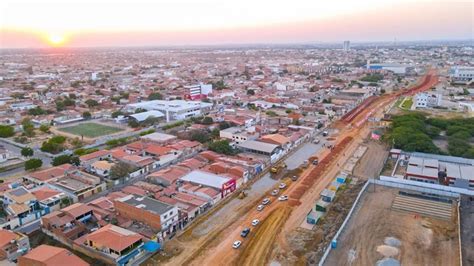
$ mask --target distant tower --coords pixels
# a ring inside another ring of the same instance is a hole
[[[343,44],[343,50],[345,51],[349,51],[350,47],[350,41],[346,40],[348,41],[344,41]]]

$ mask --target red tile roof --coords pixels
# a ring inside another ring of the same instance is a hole
[[[23,257],[27,258],[31,260],[39,262],[49,266],[62,266],[66,265],[75,266],[85,266],[90,265],[83,260],[66,249],[47,245],[43,244],[33,249],[25,255]],[[22,257],[20,257],[18,266],[28,265],[30,261],[26,262],[22,261]]]
[[[133,232],[111,224],[109,224],[96,231],[87,235],[85,240],[94,242],[95,246],[100,248],[101,246],[109,248],[119,252],[130,246],[142,238],[139,234]]]

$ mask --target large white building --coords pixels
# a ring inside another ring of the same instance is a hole
[[[418,108],[423,108],[440,106],[441,104],[442,96],[441,94],[421,93],[417,93],[415,97],[415,107]]]
[[[195,85],[185,86],[184,88],[188,90],[186,97],[191,100],[196,100],[201,99],[207,97],[208,94],[212,93],[212,84],[199,84]]]
[[[472,82],[474,79],[474,67],[472,66],[454,66],[450,68],[449,75],[451,79],[453,82],[468,83]]]
[[[392,72],[396,74],[405,75],[413,71],[414,69],[412,66],[400,64],[392,63],[371,63],[368,60],[367,65],[367,69],[370,70],[375,70],[375,71],[379,70],[383,70]]]
[[[167,122],[174,120],[183,120],[192,117],[200,116],[205,114],[209,112],[212,108],[213,104],[204,102],[196,101],[174,100],[170,101],[164,100],[153,100],[151,101],[145,101],[137,103],[127,105],[126,108],[127,111],[134,111],[139,108],[144,109],[148,111],[156,110],[162,112],[165,116]]]

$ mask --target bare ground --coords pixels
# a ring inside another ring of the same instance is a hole
[[[396,189],[378,186],[373,190],[370,186],[359,203],[358,209],[339,239],[337,248],[332,250],[325,264],[330,265],[374,265],[384,257],[378,250],[388,253],[392,252],[383,246],[385,237],[393,237],[401,241],[398,254],[391,257],[398,260],[403,265],[459,265],[459,251],[456,221],[447,221],[430,218],[421,218],[413,214],[395,211],[390,208],[398,190]]]
[[[354,170],[354,175],[364,180],[372,178],[377,178],[379,175],[383,167],[385,159],[388,157],[388,152],[387,147],[383,144],[379,142],[375,141],[368,141],[367,144],[363,144],[368,147],[368,148],[364,155],[360,159],[357,164]]]

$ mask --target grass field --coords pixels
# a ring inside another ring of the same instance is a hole
[[[410,97],[411,98],[407,98],[402,104],[402,108],[405,109],[410,109],[412,107],[413,103],[413,99]]]
[[[68,127],[66,127],[58,129],[60,131],[79,136],[85,136],[83,137],[93,138],[97,137],[111,134],[119,132],[123,130],[123,129],[115,127],[94,123],[88,122],[90,123],[84,123]]]

